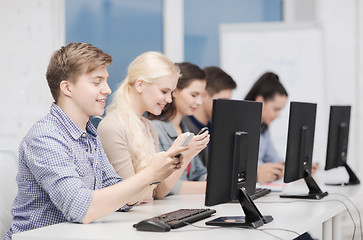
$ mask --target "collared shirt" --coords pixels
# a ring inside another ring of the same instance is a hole
[[[80,128],[53,102],[49,114],[34,124],[19,146],[19,169],[16,179],[18,186],[18,193],[14,201],[12,208],[13,221],[5,239],[11,239],[12,234],[66,221],[73,222],[81,222],[85,216],[93,196],[94,190],[99,189],[116,184],[122,180],[116,173],[106,157],[94,126],[88,121],[85,132]],[[125,205],[122,209],[126,210],[130,208]]]
[[[282,162],[283,160],[277,153],[271,140],[270,132],[268,128],[267,127],[260,135],[260,141],[259,150],[258,165],[259,165],[263,163],[272,162],[270,163]]]
[[[159,145],[160,151],[167,151],[172,145],[175,140],[178,136],[178,135],[173,126],[171,122],[156,120],[152,120],[152,122],[156,128],[158,133],[159,139]],[[207,169],[203,164],[197,154],[191,161],[189,176],[187,173],[187,170],[185,170],[178,183],[173,187],[172,193],[176,194],[179,193],[182,181],[188,180],[191,181],[201,181],[206,180]],[[189,129],[181,122],[181,128],[183,132],[189,132]]]

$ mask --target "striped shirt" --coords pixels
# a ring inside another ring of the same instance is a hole
[[[100,189],[117,183],[123,180],[116,173],[105,155],[95,127],[88,121],[85,132],[80,128],[53,102],[49,114],[34,124],[19,146],[19,167],[16,179],[18,186],[18,193],[14,201],[12,208],[13,219],[9,230],[6,235],[5,239],[11,239],[12,234],[42,227],[67,221],[72,222],[81,222],[85,216],[93,196],[94,189]],[[120,209],[126,211],[131,208],[126,205]]]

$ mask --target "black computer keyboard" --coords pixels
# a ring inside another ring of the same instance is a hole
[[[164,224],[168,225],[172,229],[179,228],[188,224],[188,223],[192,223],[209,217],[217,211],[207,208],[203,209],[181,209],[174,211],[170,212],[141,221],[133,226],[137,229],[142,230],[153,231],[153,228],[157,231],[161,229],[154,228],[157,226],[158,227]],[[155,225],[155,226],[144,226],[147,225]],[[160,231],[166,231],[164,229]]]
[[[252,196],[251,194],[250,197],[253,201],[254,200],[267,194],[271,192],[271,189],[265,188],[256,188],[255,192]]]

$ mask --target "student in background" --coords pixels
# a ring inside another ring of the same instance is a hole
[[[272,121],[279,117],[281,111],[287,103],[288,94],[276,74],[271,72],[266,72],[256,81],[246,96],[244,100],[258,101],[263,103],[261,122],[261,128],[259,152],[258,163],[257,181],[262,183],[265,182],[271,182],[283,178],[284,163],[282,158],[277,153],[271,139],[270,132],[268,128]]]
[[[90,115],[103,115],[105,102],[111,91],[107,83],[108,75],[107,66],[111,64],[113,58],[101,50],[89,44],[83,43],[70,43],[55,52],[50,60],[46,75],[47,81],[55,102],[51,105],[50,113],[34,124],[22,141],[19,148],[19,171],[17,176],[18,192],[12,207],[13,220],[5,239],[11,239],[13,234],[67,221],[72,222],[89,223],[119,209],[126,211],[130,209],[140,197],[153,188],[153,183],[164,179],[181,167],[180,159],[174,158],[175,154],[188,149],[174,146],[166,152],[157,153],[145,168],[133,177],[123,181],[116,173],[107,159],[100,142],[96,130],[89,120]]]
[[[246,94],[245,100],[258,101],[263,103],[261,122],[261,130],[259,151],[257,181],[261,183],[274,181],[282,178],[284,171],[284,163],[282,158],[278,155],[272,142],[269,129],[269,125],[279,116],[281,111],[287,103],[288,95],[286,90],[275,73],[270,72],[266,72],[255,82],[250,91]],[[312,170],[313,174],[318,167],[317,164],[313,164]]]
[[[206,83],[204,71],[194,64],[186,62],[181,63],[177,63],[181,71],[181,75],[178,81],[177,86],[173,93],[173,101],[167,105],[159,116],[149,115],[149,119],[153,119],[153,123],[156,127],[159,136],[160,148],[162,150],[168,149],[176,138],[183,133],[191,131],[182,122],[182,118],[187,115],[191,115],[199,108],[202,103],[202,95],[205,89]],[[204,193],[206,187],[205,183],[207,170],[197,155],[191,161],[181,178],[178,185],[174,186],[173,193],[185,194],[196,193]],[[205,139],[204,143],[199,145],[199,150],[204,149],[209,141],[209,136],[208,131],[200,135],[197,135],[196,138]]]
[[[233,78],[221,69],[220,67],[211,66],[203,69],[206,75],[206,89],[201,95],[202,100],[202,104],[194,111],[193,115],[189,116],[185,116],[182,121],[186,126],[189,130],[196,134],[198,132],[204,127],[210,128],[211,124],[212,113],[213,107],[213,100],[220,98],[230,99],[232,96],[232,92],[236,87],[236,82],[232,79]],[[199,156],[205,166],[207,166],[208,156],[208,147],[199,153]]]
[[[146,112],[156,115],[160,114],[166,105],[172,101],[172,93],[176,87],[180,73],[179,68],[161,53],[155,52],[147,52],[138,56],[128,67],[128,74],[114,94],[112,101],[106,111],[106,117],[99,123],[98,130],[101,141],[109,160],[116,171],[122,178],[129,179],[140,172],[153,162],[153,157],[159,150],[158,136],[154,126],[142,115]],[[167,195],[175,185],[186,168],[191,159],[208,143],[209,139],[207,136],[199,136],[193,138],[189,145],[190,150],[183,152],[183,162],[180,168],[159,184],[154,186],[152,190],[140,200],[144,201],[150,201],[154,198],[161,199]],[[184,138],[185,134],[173,140],[168,148],[181,143],[179,140]]]

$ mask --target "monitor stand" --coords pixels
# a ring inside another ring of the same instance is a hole
[[[309,172],[310,171],[305,170],[304,177],[304,179],[309,189],[309,193],[308,194],[294,195],[280,195],[281,198],[290,198],[309,199],[314,199],[319,200],[328,195],[328,192],[322,192],[320,188],[313,178]]]
[[[343,166],[345,167],[349,175],[349,181],[344,183],[345,182],[339,183],[325,183],[326,185],[331,186],[341,186],[352,185],[356,185],[360,184],[360,181],[356,175],[353,171],[348,165],[346,162],[345,162]]]
[[[206,225],[220,226],[227,227],[238,227],[257,228],[263,225],[272,221],[274,217],[270,216],[262,216],[262,215],[244,188],[242,187],[239,192],[239,201],[242,208],[246,216],[238,216],[222,217],[206,222]]]

